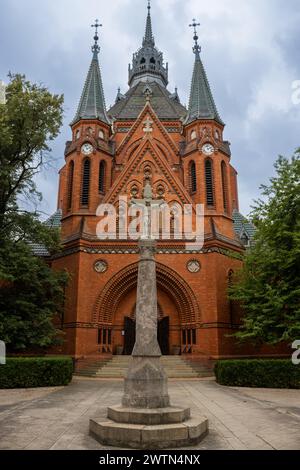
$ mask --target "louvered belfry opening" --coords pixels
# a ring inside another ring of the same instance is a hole
[[[69,165],[68,178],[67,198],[67,209],[70,210],[72,206],[73,192],[73,188],[74,170],[74,161],[72,160]]]
[[[194,161],[193,160],[190,164],[189,170],[190,184],[190,188],[192,193],[195,193],[197,190],[197,184],[196,169],[196,165]]]
[[[85,159],[83,163],[82,187],[81,196],[81,205],[84,206],[88,206],[89,202],[89,198],[90,180],[90,161],[89,159]]]
[[[205,164],[205,169],[206,189],[206,202],[208,206],[214,206],[214,196],[213,173],[212,162],[210,159],[206,159]]]
[[[105,178],[106,168],[106,164],[104,160],[102,160],[99,165],[99,193],[104,194],[105,192]]]
[[[224,211],[227,212],[228,208],[228,189],[227,182],[226,165],[224,161],[222,161],[221,166],[222,183],[223,201]]]

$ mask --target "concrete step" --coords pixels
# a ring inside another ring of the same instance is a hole
[[[123,378],[126,374],[129,363],[131,359],[131,356],[114,356],[110,359],[101,359],[89,362],[82,360],[76,365],[76,374],[85,377],[110,378]],[[212,371],[211,371],[202,364],[189,362],[180,356],[162,356],[161,362],[169,378],[187,378],[208,377],[213,375]]]

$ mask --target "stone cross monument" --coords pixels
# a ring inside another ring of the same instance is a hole
[[[208,433],[208,423],[206,418],[198,417],[190,418],[190,408],[175,407],[171,406],[168,391],[167,376],[160,361],[161,353],[157,338],[157,300],[156,267],[155,255],[156,251],[156,241],[151,238],[151,208],[161,205],[165,201],[153,199],[151,185],[147,180],[144,190],[144,200],[132,200],[132,204],[144,207],[144,232],[139,242],[140,257],[138,271],[136,313],[136,340],[124,385],[124,393],[121,406],[108,407],[106,421],[94,419],[90,419],[90,434],[103,444],[112,446],[151,449],[182,447],[196,444]]]
[[[143,233],[139,242],[139,246],[140,258],[138,270],[137,296],[136,309],[136,340],[132,355],[132,359],[125,382],[125,393],[122,402],[124,406],[147,408],[159,408],[169,406],[169,398],[167,388],[167,377],[160,362],[161,353],[157,338],[157,295],[155,254],[156,250],[156,241],[151,238],[151,210],[164,204],[164,200],[154,200],[152,196],[152,189],[149,181],[147,179],[144,190],[144,199],[139,200],[133,199],[132,204],[143,208],[144,216]]]

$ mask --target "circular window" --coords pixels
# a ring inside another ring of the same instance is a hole
[[[188,271],[192,273],[196,273],[200,271],[201,267],[201,266],[198,260],[191,260],[187,263],[187,267]]]

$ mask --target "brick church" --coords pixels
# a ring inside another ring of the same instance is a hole
[[[181,205],[202,203],[205,208],[205,229],[204,244],[201,249],[187,250],[185,240],[172,238],[157,241],[158,337],[162,354],[185,354],[194,357],[222,357],[242,355],[243,351],[230,336],[240,323],[239,309],[228,299],[227,289],[234,272],[240,268],[245,247],[251,243],[253,228],[239,213],[237,173],[231,163],[230,143],[224,139],[224,124],[217,109],[201,58],[201,52],[194,20],[194,61],[188,109],[181,102],[176,88],[173,92],[168,89],[168,66],[156,45],[152,29],[150,4],[148,6],[145,34],[128,70],[128,91],[123,95],[119,89],[114,105],[110,109],[106,108],[99,58],[98,22],[94,25],[96,30],[92,52],[92,58],[76,115],[71,124],[71,140],[66,143],[65,164],[59,174],[58,210],[47,223],[53,226],[60,225],[63,249],[51,262],[54,269],[67,269],[71,277],[66,291],[65,310],[61,325],[65,335],[65,342],[61,351],[77,358],[119,354],[131,354],[134,343],[137,272],[139,255],[137,241],[117,236],[113,239],[101,240],[96,236],[96,227],[99,220],[96,214],[98,206],[105,203],[117,206],[120,196],[142,198],[146,180],[150,181],[154,198]]]

